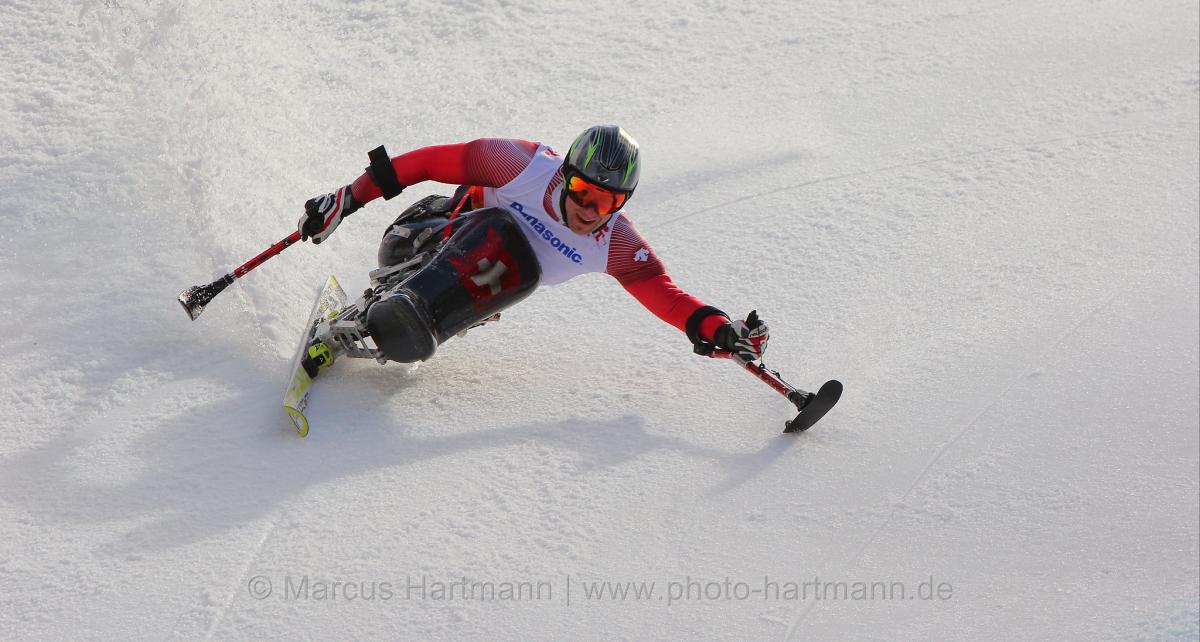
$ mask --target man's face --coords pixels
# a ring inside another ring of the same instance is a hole
[[[571,199],[567,198],[564,213],[568,227],[574,233],[586,236],[603,226],[612,215],[601,216],[595,206],[581,206]]]
[[[630,196],[630,192],[614,191],[597,185],[578,175],[568,175],[563,187],[566,192],[564,217],[568,226],[576,234],[587,235],[596,231],[606,224],[614,213],[620,210]]]

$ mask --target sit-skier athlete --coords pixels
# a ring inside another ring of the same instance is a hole
[[[336,230],[342,219],[381,196],[389,200],[405,188],[427,180],[460,186],[452,197],[430,196],[407,208],[386,231],[379,249],[380,269],[403,265],[429,250],[417,269],[388,291],[359,303],[357,337],[317,336],[304,361],[312,376],[341,354],[410,363],[430,359],[439,344],[467,328],[496,319],[501,310],[523,299],[539,285],[555,285],[585,273],[604,272],[612,276],[649,311],[685,333],[699,354],[726,349],[745,364],[761,358],[768,339],[768,327],[753,313],[738,321],[680,289],[667,274],[662,262],[623,210],[638,184],[641,165],[636,141],[616,125],[590,127],[575,139],[564,159],[544,144],[514,139],[482,139],[460,144],[429,146],[390,158],[381,146],[371,154],[371,166],[350,184],[308,201],[298,226],[302,238],[320,244]],[[364,352],[349,345],[370,336],[377,348]]]

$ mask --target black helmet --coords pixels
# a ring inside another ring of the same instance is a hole
[[[613,191],[631,194],[637,186],[640,173],[637,142],[626,132],[616,125],[599,125],[588,128],[576,138],[565,157],[563,170],[565,182],[573,175],[581,176],[594,185]]]

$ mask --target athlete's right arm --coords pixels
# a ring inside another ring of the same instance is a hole
[[[465,143],[425,147],[408,152],[390,159],[395,175],[395,194],[405,187],[428,180],[455,185],[464,184],[485,187],[501,187],[521,173],[536,153],[538,143],[515,139],[479,139]],[[382,190],[368,170],[351,183],[328,194],[310,199],[305,204],[305,211],[297,224],[302,240],[312,239],[314,243],[323,242],[338,226],[342,218],[356,211],[368,202],[382,196]]]
[[[532,159],[538,147],[537,143],[516,139],[485,138],[464,143],[423,147],[390,159],[398,181],[404,188],[427,180],[454,185],[466,184],[484,187],[501,187],[521,173]],[[351,184],[354,200],[359,203],[366,203],[382,195],[382,191],[369,174],[365,172]]]

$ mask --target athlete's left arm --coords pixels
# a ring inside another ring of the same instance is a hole
[[[723,313],[684,291],[668,275],[662,262],[627,217],[622,216],[613,227],[606,272],[612,276],[637,300],[648,310],[667,323],[688,334],[688,322],[699,312],[699,318],[693,320],[700,339],[708,343],[713,343],[716,330],[729,322],[729,318]],[[697,338],[688,336],[694,343]]]

